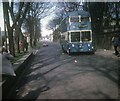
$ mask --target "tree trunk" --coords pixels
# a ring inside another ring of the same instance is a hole
[[[20,47],[19,43],[20,37],[19,39],[20,35],[19,32],[20,32],[18,24],[15,28],[15,40],[17,51],[19,54],[20,52]]]
[[[10,27],[9,29],[8,27],[8,31],[9,35],[8,33],[9,43],[9,47],[10,53],[14,56],[15,56],[14,43],[13,33],[13,29]]]
[[[8,9],[9,7],[9,2],[3,2],[3,7],[4,17],[5,23],[7,27],[8,32],[9,44],[9,50],[12,55],[15,56],[14,44],[13,33],[13,29],[14,28],[10,27],[10,21]]]

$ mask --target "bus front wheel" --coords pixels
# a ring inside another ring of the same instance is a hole
[[[62,50],[65,54],[65,51],[62,44]]]
[[[70,49],[68,49],[67,52],[70,56],[71,54]]]

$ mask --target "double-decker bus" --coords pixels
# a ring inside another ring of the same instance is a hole
[[[92,37],[91,19],[89,12],[81,10],[79,11],[75,11],[69,12],[63,21],[62,21],[60,29],[61,30],[61,34],[60,43],[63,50],[64,51],[65,51],[69,54],[79,52],[89,52],[94,53],[94,49],[92,41],[93,40]]]

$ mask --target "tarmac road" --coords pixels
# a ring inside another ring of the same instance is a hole
[[[22,79],[21,80],[18,84],[19,84],[16,90],[17,94],[16,98],[19,99],[36,99],[34,100],[41,99],[118,99],[120,94],[118,88],[119,90],[118,84],[119,78],[118,80],[119,71],[118,66],[120,62],[119,58],[113,56],[111,52],[106,50],[105,51],[101,50],[97,51],[94,55],[86,54],[75,54],[70,56],[67,54],[62,52],[60,45],[57,43],[48,43],[48,47],[43,47],[38,50],[33,60],[27,68]]]

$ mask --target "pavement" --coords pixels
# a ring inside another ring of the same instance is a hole
[[[13,66],[14,70],[16,71],[20,66],[21,65],[27,60],[29,61],[30,57],[36,54],[38,50],[37,49],[33,49],[30,51],[25,55],[14,63]]]
[[[24,71],[25,67],[28,63],[30,60],[30,59],[34,58],[35,52],[36,54],[36,49],[33,49],[30,51],[25,55],[14,63],[13,62],[13,66],[16,76],[15,77],[7,75],[8,76],[4,75],[6,76],[2,76],[2,83],[0,83],[0,87],[2,87],[2,95],[4,96],[0,97],[1,98],[3,98],[7,96],[8,94],[8,90],[9,92],[11,88],[12,90],[12,85],[16,83],[17,81],[21,76],[23,71]]]
[[[94,53],[98,53],[97,54],[102,56],[105,57],[109,57],[115,59],[120,59],[120,57],[118,57],[114,54],[114,50],[101,49],[99,49]]]
[[[31,54],[32,53],[28,53],[14,63],[13,66],[14,70],[16,71],[22,63],[24,63],[25,60],[28,59]]]

